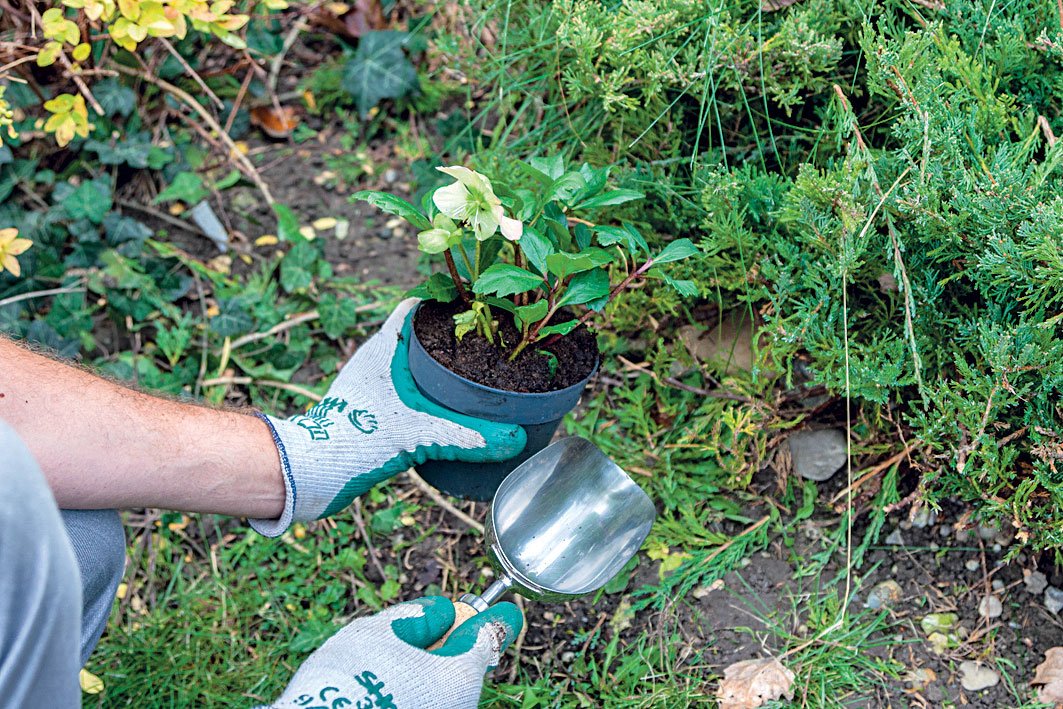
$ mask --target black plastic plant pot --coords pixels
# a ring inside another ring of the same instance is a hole
[[[490,500],[505,477],[520,464],[549,444],[564,416],[576,406],[588,382],[597,369],[597,364],[589,375],[578,383],[556,391],[541,393],[514,392],[481,385],[457,374],[444,367],[426,351],[412,328],[409,349],[409,367],[414,380],[421,392],[432,401],[456,412],[500,423],[519,424],[527,433],[527,442],[523,451],[515,457],[499,463],[468,463],[456,461],[427,461],[416,469],[425,481],[443,492],[460,498],[485,501]]]

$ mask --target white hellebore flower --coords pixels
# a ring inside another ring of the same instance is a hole
[[[505,238],[511,241],[519,240],[523,232],[523,225],[521,221],[505,216],[501,202],[495,195],[490,182],[484,175],[460,166],[437,167],[438,170],[456,179],[454,184],[437,189],[433,195],[433,202],[442,213],[453,219],[467,223],[473,230],[478,240],[485,240],[491,236],[499,229]]]

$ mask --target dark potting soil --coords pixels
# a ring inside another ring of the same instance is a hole
[[[513,363],[507,358],[520,340],[520,334],[506,312],[498,318],[500,339],[509,346],[501,347],[476,333],[466,334],[459,343],[455,335],[453,316],[466,309],[460,301],[447,304],[430,301],[421,306],[414,319],[415,333],[427,352],[448,369],[479,384],[509,391],[532,393],[555,391],[578,383],[592,372],[598,357],[598,349],[595,337],[586,327],[581,327],[548,346],[529,345]],[[557,358],[556,372],[551,373],[549,357],[539,351],[547,350]],[[563,323],[570,315],[557,321]]]

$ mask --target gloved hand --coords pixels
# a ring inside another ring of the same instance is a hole
[[[523,616],[513,603],[500,603],[464,622],[439,649],[430,652],[424,649],[438,640],[455,621],[454,604],[446,597],[432,596],[393,606],[373,616],[356,620],[338,632],[304,662],[273,709],[320,709],[336,706],[370,709],[459,709],[476,707],[486,672],[496,666],[502,653],[523,627]]]
[[[409,371],[407,346],[412,328],[412,310],[418,301],[408,298],[397,307],[377,334],[364,343],[338,375],[323,400],[304,413],[285,420],[260,415],[269,425],[279,452],[287,497],[282,515],[276,520],[251,519],[251,526],[266,536],[279,536],[292,522],[323,518],[340,511],[374,485],[428,459],[480,462],[505,460],[519,454],[527,442],[524,430],[517,425],[498,424],[460,415],[431,402],[419,392]]]

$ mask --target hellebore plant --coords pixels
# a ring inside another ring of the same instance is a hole
[[[645,278],[662,280],[685,296],[698,292],[693,282],[673,279],[659,267],[698,253],[689,239],[674,240],[653,256],[644,237],[631,224],[609,225],[593,222],[574,214],[596,216],[604,209],[643,198],[642,192],[626,189],[605,190],[610,168],[595,169],[586,164],[568,171],[559,156],[516,163],[524,178],[521,184],[505,184],[462,166],[436,168],[456,181],[427,194],[420,210],[405,200],[383,192],[361,191],[352,196],[403,218],[419,229],[418,248],[427,254],[443,254],[448,273],[436,273],[410,293],[424,299],[450,302],[460,298],[468,308],[455,316],[455,333],[458,340],[473,331],[509,350],[512,362],[530,345],[546,346],[581,326],[633,283]],[[501,342],[497,317],[507,313],[521,334],[519,342]],[[555,321],[560,310],[586,308],[585,312],[562,322]]]

